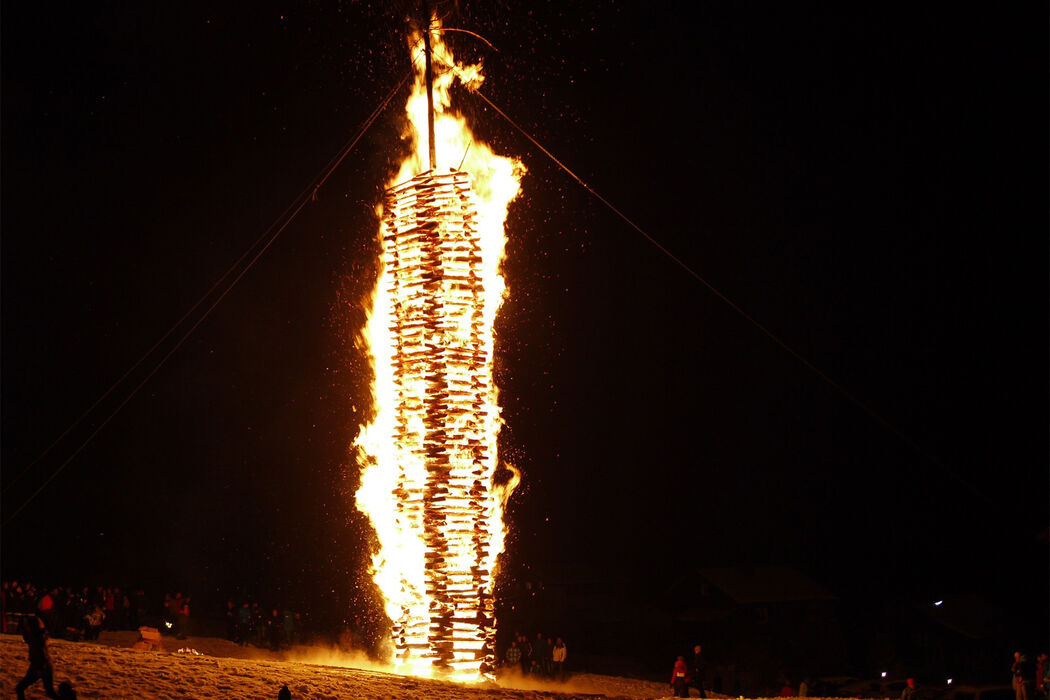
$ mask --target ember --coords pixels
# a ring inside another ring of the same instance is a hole
[[[502,503],[506,495],[494,482],[500,417],[493,378],[493,323],[505,289],[499,270],[505,243],[503,225],[508,204],[517,193],[521,165],[475,142],[463,118],[447,113],[452,77],[480,81],[479,67],[459,68],[445,46],[435,38],[434,51],[438,64],[456,68],[436,77],[434,100],[435,151],[457,160],[469,153],[461,167],[425,167],[431,141],[428,135],[427,80],[419,74],[407,108],[416,147],[386,195],[381,230],[383,259],[366,336],[374,363],[376,416],[357,441],[367,460],[356,504],[371,518],[382,548],[374,557],[374,578],[385,598],[400,670],[417,675],[442,675],[464,680],[476,680],[492,657],[494,569],[503,545]]]

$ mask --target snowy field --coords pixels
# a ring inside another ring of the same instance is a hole
[[[491,684],[470,686],[394,675],[370,664],[368,660],[317,647],[297,647],[285,652],[275,653],[250,647],[242,648],[225,640],[191,637],[185,640],[163,639],[165,651],[138,651],[130,648],[138,636],[135,632],[104,633],[98,643],[50,641],[55,686],[66,679],[72,682],[80,698],[107,698],[132,700],[222,698],[275,698],[283,684],[287,684],[294,699],[329,700],[348,698],[378,699],[495,700],[531,700],[569,698],[621,698],[633,700],[670,697],[670,686],[660,683],[591,674],[575,674],[565,683],[548,682],[536,683],[511,676],[501,677],[499,685]],[[14,697],[14,687],[27,669],[27,647],[20,636],[0,635],[0,696]],[[45,698],[40,682],[27,691],[27,698]],[[177,651],[181,648],[195,650],[202,655]]]

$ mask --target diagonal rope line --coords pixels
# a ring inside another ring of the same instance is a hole
[[[627,216],[583,180],[480,91],[475,89],[472,93],[479,97],[580,185],[686,272],[804,366],[824,381],[873,420],[894,435],[919,455],[951,476],[976,496],[987,503],[995,505],[993,501],[969,481],[928,452],[912,438],[816,366],[709,282],[695,270]]]
[[[309,183],[300,194],[266,230],[191,308],[130,368],[8,486],[4,493],[33,466],[38,463],[139,367],[167,338],[171,336],[240,265],[264,239],[265,243],[214,301],[149,372],[99,425],[3,523],[7,525],[46,488],[101,431],[138,392],[193,333],[277,239],[308,203],[313,200],[316,193],[349,154],[413,74],[414,70],[408,73],[373,111],[350,140]]]

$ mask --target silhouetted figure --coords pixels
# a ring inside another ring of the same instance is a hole
[[[916,683],[914,678],[908,678],[905,687],[902,691],[901,700],[915,700],[916,694]]]
[[[251,610],[248,602],[244,602],[237,612],[237,641],[239,645],[244,646],[247,644],[251,636]]]
[[[105,616],[100,606],[96,604],[91,609],[85,616],[86,628],[85,639],[90,640],[98,640],[103,624]]]
[[[1020,651],[1014,652],[1014,661],[1011,667],[1011,672],[1013,676],[1012,682],[1015,693],[1016,700],[1030,700],[1024,678],[1027,659]]]
[[[532,672],[547,676],[549,672],[549,659],[551,655],[550,647],[546,639],[542,633],[538,633],[532,647]]]
[[[58,698],[53,686],[53,671],[47,646],[47,632],[43,621],[37,614],[22,618],[22,635],[29,648],[29,660],[30,666],[22,680],[16,686],[17,697],[21,700],[25,699],[25,689],[32,685],[40,679],[43,683],[45,692],[49,698]]]
[[[1050,667],[1047,662],[1050,658],[1045,650],[1037,656],[1036,685],[1036,689],[1041,697],[1046,698],[1048,686],[1048,675],[1050,675]]]
[[[706,698],[705,678],[706,662],[702,654],[702,645],[695,645],[693,658],[692,658],[690,671],[691,671],[690,685],[696,687],[701,698]]]
[[[237,643],[239,642],[237,630],[237,609],[233,600],[231,599],[227,601],[225,613],[226,631],[226,638],[230,641]]]
[[[1022,688],[1025,700],[1037,700],[1036,693],[1037,667],[1034,660],[1025,655],[1022,655],[1021,666],[1021,674]]]
[[[676,661],[672,672],[671,683],[674,697],[688,697],[688,668],[684,656],[679,656]]]
[[[291,694],[289,688],[285,683],[282,687],[278,694],[278,700],[291,700]]]
[[[186,639],[188,634],[189,624],[190,610],[189,606],[191,597],[187,596],[181,600],[181,604],[178,610],[176,626],[177,633],[176,635],[177,639]]]
[[[523,675],[527,675],[531,667],[532,661],[532,647],[525,635],[520,635],[518,641],[521,652],[520,663]]]

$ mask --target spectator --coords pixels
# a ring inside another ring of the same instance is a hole
[[[55,597],[57,594],[57,589],[54,596],[51,592],[46,592],[40,599],[37,606],[40,616],[49,634],[54,632],[56,624]]]
[[[552,673],[560,680],[565,681],[565,663],[567,655],[567,649],[565,643],[561,637],[558,636],[552,650],[552,662],[553,666]]]
[[[237,612],[237,643],[244,647],[248,642],[251,632],[251,610],[248,602],[244,602]]]
[[[520,664],[523,675],[527,675],[531,669],[532,659],[532,648],[525,635],[519,635],[518,641],[521,652],[521,659]]]
[[[189,610],[190,598],[191,597],[187,596],[181,599],[181,603],[178,609],[177,626],[177,639],[186,639],[188,634],[189,624],[190,608]]]
[[[1043,698],[1047,698],[1048,682],[1048,675],[1050,675],[1050,668],[1047,663],[1048,659],[1048,654],[1044,651],[1038,655],[1037,660],[1036,683],[1036,688],[1038,692]]]
[[[108,630],[112,630],[117,628],[116,609],[116,598],[114,589],[106,588],[104,594],[104,610],[106,618],[105,625]]]
[[[294,639],[294,630],[295,626],[294,617],[294,612],[286,608],[283,611],[283,644],[287,647],[291,647]]]
[[[1037,679],[1036,664],[1033,660],[1022,654],[1021,671],[1021,676],[1022,688],[1025,700],[1036,700],[1036,685]]]
[[[47,630],[43,621],[37,614],[22,619],[22,635],[29,648],[29,658],[30,666],[22,680],[16,685],[16,693],[19,700],[25,700],[25,690],[39,680],[43,683],[46,695],[50,698],[58,698],[53,686],[53,671],[47,645]]]
[[[9,582],[5,581],[0,584],[0,633],[6,634],[8,632],[7,627],[7,613],[9,608],[10,586]]]
[[[686,664],[684,656],[678,656],[673,669],[671,680],[671,685],[674,697],[688,697],[688,668]]]
[[[85,635],[86,640],[97,640],[103,625],[105,615],[100,606],[95,603],[85,617],[87,628]]]
[[[282,621],[276,608],[273,608],[271,616],[267,619],[266,626],[267,636],[271,650],[275,651],[279,650],[281,646],[280,641],[282,630]]]
[[[1030,700],[1027,696],[1024,680],[1024,665],[1027,659],[1019,650],[1014,653],[1014,660],[1011,667],[1012,679],[1012,683],[1016,700]]]
[[[531,668],[533,672],[543,675],[548,675],[549,660],[551,651],[546,639],[542,633],[537,633],[532,648],[532,661]]]
[[[916,683],[914,678],[908,678],[905,687],[902,691],[901,700],[915,700],[916,696]]]
[[[691,664],[691,670],[690,685],[696,687],[701,698],[706,698],[705,678],[706,666],[706,662],[702,654],[702,646],[698,644],[694,646],[694,652]]]
[[[227,640],[237,643],[237,610],[232,599],[228,599],[225,611],[226,633]]]
[[[516,639],[512,639],[510,645],[507,649],[504,657],[505,665],[509,667],[519,665],[521,661],[521,652]]]

